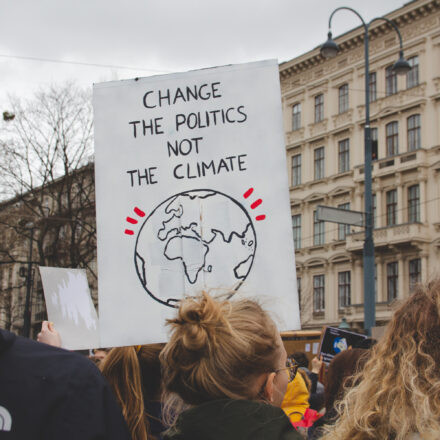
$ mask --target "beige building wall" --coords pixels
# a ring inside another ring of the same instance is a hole
[[[350,227],[343,232],[336,223],[325,223],[322,241],[318,233],[320,225],[314,225],[313,214],[318,204],[336,206],[348,203],[351,210],[364,211],[364,134],[365,112],[364,59],[363,29],[359,27],[335,39],[341,50],[335,59],[322,59],[318,48],[280,65],[280,70],[291,205],[298,245],[296,252],[297,275],[300,283],[302,324],[304,328],[318,328],[325,324],[338,325],[343,317],[355,328],[363,328],[363,275],[362,254],[364,231],[359,227]],[[370,71],[375,73],[376,94],[370,105],[371,128],[377,129],[377,159],[373,163],[373,191],[375,199],[376,319],[379,324],[389,321],[393,299],[409,296],[411,282],[440,274],[440,1],[416,0],[389,14],[387,18],[394,20],[402,34],[405,58],[418,62],[418,75],[397,77],[397,90],[386,89],[386,69],[397,60],[399,50],[397,34],[387,24],[379,22],[370,28]],[[314,115],[319,109],[319,94],[323,97],[322,121]],[[344,93],[348,88],[348,105],[344,107]],[[323,42],[326,38],[326,29],[322,28]]]

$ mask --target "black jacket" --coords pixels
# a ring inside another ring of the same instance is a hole
[[[281,409],[268,404],[254,401],[222,399],[205,403],[183,412],[179,417],[175,426],[164,435],[164,440],[298,440],[302,438],[291,424],[288,418]]]
[[[0,329],[0,440],[89,440],[108,439],[129,440],[130,436],[120,409],[107,383],[93,363],[81,355],[23,338]]]

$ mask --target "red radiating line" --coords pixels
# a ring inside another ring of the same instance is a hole
[[[256,201],[251,204],[251,209],[255,209],[256,208],[262,203],[262,199],[257,199]]]
[[[125,234],[130,235],[134,235],[134,231],[127,229],[125,229]]]
[[[134,211],[138,216],[143,217],[145,216],[145,212],[144,212],[137,207],[136,208],[135,206]]]
[[[258,215],[257,217],[256,215],[256,220],[259,221],[263,220],[267,217],[264,215]]]
[[[128,222],[132,224],[137,224],[138,222],[137,220],[130,217],[128,217],[126,218],[127,222]]]
[[[249,188],[243,195],[243,197],[247,199],[253,192],[254,189],[253,188]]]

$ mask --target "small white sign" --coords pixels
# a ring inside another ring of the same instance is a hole
[[[56,330],[59,332],[62,342],[62,347],[71,350],[78,350],[82,349],[95,348],[100,346],[99,337],[99,326],[97,314],[91,298],[85,269],[71,269],[39,266],[42,280],[48,316],[49,320],[53,322]]]
[[[203,290],[232,299],[248,297],[258,298],[275,318],[281,331],[300,329],[288,182],[282,118],[278,63],[273,60],[167,75],[98,84],[94,87],[96,197],[98,242],[99,306],[101,341],[104,346],[127,345],[160,342],[168,339],[164,321],[175,314],[175,307],[182,298],[198,294]]]

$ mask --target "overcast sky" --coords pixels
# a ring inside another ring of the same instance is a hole
[[[272,58],[277,58],[281,63],[316,47],[326,39],[328,17],[336,7],[344,5],[354,8],[367,20],[390,12],[407,2],[400,0],[194,0],[0,0],[0,109],[5,109],[7,92],[25,96],[45,84],[76,80],[81,86],[89,87],[95,82],[128,78]],[[334,36],[359,25],[359,19],[352,13],[340,11],[333,20]],[[20,59],[15,56],[109,65],[114,67],[97,67]],[[132,67],[135,69],[124,69],[120,66]]]

